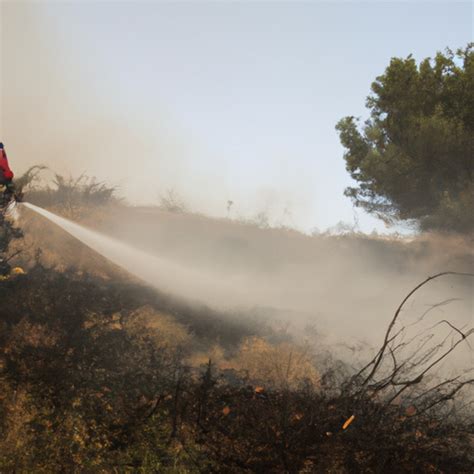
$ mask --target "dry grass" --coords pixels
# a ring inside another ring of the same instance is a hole
[[[231,368],[236,370],[252,383],[262,385],[269,388],[284,389],[296,389],[304,382],[309,382],[315,387],[319,386],[320,375],[315,366],[315,362],[308,347],[301,347],[296,344],[287,342],[272,344],[259,337],[251,337],[243,341],[236,356],[222,364],[222,368]]]

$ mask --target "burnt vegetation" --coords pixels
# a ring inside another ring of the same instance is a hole
[[[268,383],[238,366],[192,362],[192,354],[219,341],[231,356],[245,339],[257,333],[271,341],[272,336],[267,329],[243,324],[231,326],[205,308],[193,309],[149,289],[124,282],[102,281],[96,277],[46,268],[39,263],[27,274],[0,282],[2,310],[0,338],[1,431],[0,462],[2,472],[434,472],[472,472],[473,425],[466,396],[461,391],[474,381],[466,372],[442,379],[428,377],[442,360],[471,337],[472,330],[451,327],[444,342],[428,345],[419,332],[402,342],[401,335],[409,328],[395,325],[398,311],[375,358],[357,372],[336,361],[320,366],[318,379],[302,376],[295,383]],[[298,362],[296,357],[285,366],[288,375]],[[413,351],[403,350],[411,343]]]
[[[245,315],[224,316],[206,307],[186,304],[121,276],[112,279],[72,268],[64,270],[46,264],[38,251],[26,274],[13,275],[0,281],[0,472],[250,472],[383,473],[391,472],[471,473],[474,467],[473,446],[472,388],[474,376],[471,370],[448,374],[437,371],[447,358],[470,343],[474,329],[455,326],[449,318],[429,320],[436,305],[430,307],[413,322],[404,322],[403,309],[417,290],[437,278],[472,279],[473,274],[440,273],[425,280],[411,290],[392,316],[379,349],[361,366],[355,368],[333,357],[313,357],[311,348],[301,346],[289,336]],[[37,189],[31,195],[38,204],[52,203],[66,215],[89,206],[94,195],[100,205],[113,198],[113,190],[90,181],[57,179],[56,188]],[[5,245],[15,238],[12,233],[4,235]],[[8,255],[8,244],[2,250]]]
[[[16,186],[20,193],[26,192],[28,196],[28,201],[36,205],[50,209],[72,219],[81,219],[90,209],[108,205],[119,204],[121,200],[117,196],[117,188],[99,181],[94,177],[83,175],[76,177],[67,177],[54,172],[52,179],[45,181],[44,174],[49,170],[44,166],[37,165],[30,168],[16,181]]]
[[[205,307],[189,306],[163,294],[124,279],[106,279],[72,269],[61,271],[43,265],[39,256],[27,274],[13,276],[0,282],[1,313],[0,328],[0,471],[5,472],[397,472],[472,472],[473,423],[468,389],[473,383],[472,373],[462,372],[446,377],[435,377],[438,366],[463,344],[468,344],[474,330],[456,327],[447,319],[421,327],[430,316],[429,309],[410,325],[401,322],[402,309],[414,291],[436,278],[469,278],[473,275],[436,274],[412,290],[396,311],[379,350],[365,366],[356,369],[334,359],[324,360],[312,359],[289,338],[242,316],[231,321]],[[252,370],[265,362],[265,371]]]

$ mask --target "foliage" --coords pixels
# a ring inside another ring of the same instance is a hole
[[[22,192],[26,193],[26,197],[28,201],[41,207],[44,207],[72,219],[79,219],[89,212],[91,209],[120,202],[116,195],[116,188],[100,182],[95,178],[82,175],[77,178],[68,178],[56,173],[51,184],[47,183],[45,184],[40,182],[40,173],[47,168],[43,166],[34,166],[28,170],[16,180],[16,185]]]
[[[414,220],[424,229],[437,229],[450,231],[471,232],[474,228],[473,134],[474,122],[474,59],[473,44],[469,44],[465,49],[436,54],[434,59],[426,58],[418,66],[411,55],[405,59],[393,58],[383,75],[379,76],[372,85],[372,95],[367,98],[366,104],[371,113],[370,119],[360,126],[359,120],[351,116],[343,118],[336,126],[345,152],[346,167],[352,178],[358,182],[358,187],[348,187],[345,192],[355,203],[389,222],[399,219]]]
[[[159,206],[163,210],[174,213],[181,213],[186,212],[187,208],[183,200],[174,189],[168,189],[164,194],[160,196],[159,201],[160,201]]]
[[[240,370],[245,378],[255,384],[282,389],[297,388],[303,383],[309,381],[316,387],[319,383],[319,374],[315,367],[315,362],[311,357],[309,348],[299,348],[288,342],[284,342],[277,344],[271,344],[262,338],[252,337],[244,340],[235,359],[231,361],[233,367]]]
[[[33,186],[40,178],[40,173],[48,168],[43,165],[36,165],[29,168],[20,176],[15,178],[15,187],[20,191],[18,192],[22,192],[27,188]]]
[[[437,387],[407,378],[409,383],[401,400],[391,403],[392,390],[401,388],[398,377],[409,376],[407,369],[417,370],[416,356],[394,365],[395,375],[384,369],[394,354],[391,324],[380,358],[359,373],[348,377],[336,364],[316,373],[304,349],[291,349],[287,342],[271,345],[229,322],[228,334],[208,309],[192,310],[148,289],[126,282],[106,280],[72,271],[60,272],[36,264],[27,275],[0,281],[0,472],[392,472],[395,465],[399,472],[472,472],[473,461],[470,449],[473,421],[460,411],[458,420],[450,395],[459,378]],[[209,346],[240,347],[229,360],[236,363],[218,371],[212,362],[197,368],[188,364],[192,351],[201,351],[205,335]],[[264,362],[264,368],[278,372],[275,385],[257,366]],[[240,376],[249,367],[252,377]],[[296,362],[292,372],[290,359]]]

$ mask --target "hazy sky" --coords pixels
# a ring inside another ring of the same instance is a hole
[[[81,2],[1,2],[1,140],[5,141],[13,169],[19,172],[40,161],[63,173],[94,175],[120,186],[121,192],[135,203],[154,203],[167,188],[174,188],[194,210],[225,216],[227,199],[235,201],[233,213],[249,216],[266,210],[273,221],[296,225],[301,229],[326,228],[342,220],[353,223],[354,213],[351,201],[343,196],[343,189],[351,183],[344,166],[343,154],[334,125],[344,115],[367,116],[364,104],[374,78],[383,72],[391,57],[412,54],[419,60],[447,47],[461,47],[472,41],[473,3],[437,2],[366,3],[346,2]],[[357,210],[362,230],[383,229],[383,224]]]

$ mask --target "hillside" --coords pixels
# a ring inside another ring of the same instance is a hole
[[[245,312],[258,310],[300,328],[313,324],[324,332],[347,339],[352,337],[377,342],[396,305],[411,287],[428,276],[442,271],[473,272],[474,258],[469,238],[428,234],[408,239],[358,234],[308,236],[290,229],[261,228],[254,224],[185,213],[173,213],[154,208],[138,208],[112,205],[108,210],[82,219],[85,225],[155,257],[163,258],[163,268],[148,269],[149,283],[178,297],[207,304],[222,312],[235,311]],[[411,308],[414,316],[427,304],[433,304],[448,298],[460,298],[452,303],[452,312],[458,315],[459,321],[468,322],[472,313],[471,282],[460,279],[447,282],[440,282],[420,293],[415,306]],[[57,253],[73,258],[75,265],[91,254],[67,237],[69,244],[77,250]],[[30,235],[40,239],[42,222]],[[63,243],[55,242],[53,252]],[[348,307],[353,314],[347,318]],[[195,280],[202,282],[197,289]]]
[[[456,270],[470,269],[467,247],[460,238],[423,236],[410,242],[354,235],[309,237],[284,229],[261,229],[254,225],[198,216],[116,206],[92,209],[81,222],[148,252],[194,268],[212,286],[199,298],[190,295],[186,283],[171,292],[160,291],[160,281],[168,282],[166,273],[157,273],[157,280],[144,282],[128,274],[47,221],[24,210],[21,223],[26,237],[15,244],[24,251],[15,258],[28,272],[0,282],[2,305],[1,347],[2,433],[0,464],[1,471],[138,472],[382,472],[396,464],[408,472],[470,472],[471,464],[472,425],[465,406],[469,379],[462,366],[470,356],[457,329],[442,326],[430,337],[434,323],[447,317],[455,328],[464,328],[469,301],[452,299],[469,294],[470,284],[457,275],[440,278],[423,287],[403,309],[388,347],[382,348],[380,361],[371,360],[371,348],[350,341],[358,340],[356,328],[372,320],[371,333],[364,336],[379,348],[387,325],[403,296],[438,266],[454,265]],[[454,360],[458,375],[419,376],[432,362],[438,371],[445,361],[445,336],[458,346]],[[238,297],[223,303],[222,295],[215,295],[220,279],[230,279]]]

